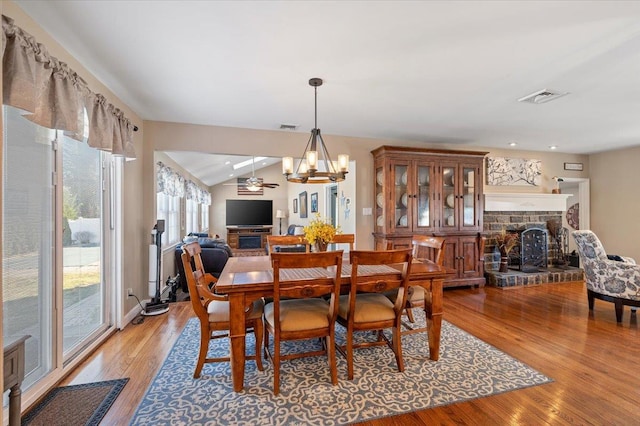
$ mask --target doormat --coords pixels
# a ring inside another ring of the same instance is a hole
[[[58,387],[50,391],[45,398],[24,416],[21,421],[22,426],[40,426],[98,425],[128,381],[128,378],[121,379],[60,387]]]

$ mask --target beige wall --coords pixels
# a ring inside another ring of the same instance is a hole
[[[144,131],[142,119],[119,99],[52,38],[17,6],[13,2],[3,1],[3,13],[14,19],[16,24],[32,35],[39,42],[45,45],[50,54],[65,62],[85,80],[93,91],[104,95],[107,100],[123,111],[132,122],[139,127],[139,131],[134,134],[134,145],[138,159],[134,161],[127,161],[124,166],[124,178],[123,221],[121,230],[123,238],[123,275],[122,279],[125,287],[132,287],[137,294],[146,294],[148,263],[146,247],[150,228],[148,227],[150,190],[143,184],[143,180],[150,181],[149,169],[145,169],[145,155],[149,151],[143,148]],[[137,302],[133,299],[129,299],[123,293],[124,313],[135,307]]]
[[[486,187],[486,192],[541,192],[550,193],[553,186],[552,176],[588,177],[589,173],[588,156],[547,152],[521,151],[510,149],[495,149],[454,145],[344,137],[325,134],[324,138],[329,151],[335,155],[339,153],[349,154],[351,159],[356,163],[355,173],[350,173],[347,178],[353,181],[355,193],[355,206],[351,208],[355,222],[355,231],[359,249],[373,249],[373,216],[362,216],[362,208],[374,206],[373,191],[373,160],[370,151],[382,145],[389,145],[454,149],[458,150],[468,148],[472,150],[489,152],[488,156],[503,156],[541,160],[543,171],[541,187],[525,187],[521,186],[503,187]],[[300,132],[266,131],[247,129],[147,121],[145,125],[145,135],[156,150],[180,150],[224,154],[260,155],[281,157],[288,155],[301,155],[308,137],[307,133]],[[584,164],[584,170],[580,172],[564,171],[564,162],[580,162]],[[292,211],[292,198],[300,192],[294,185],[290,191],[287,206],[291,217]],[[296,218],[296,223],[301,219]]]
[[[606,249],[607,253],[633,257],[640,263],[640,222],[639,216],[640,208],[640,192],[639,188],[640,176],[640,147],[636,147],[590,155],[591,228],[598,236]]]

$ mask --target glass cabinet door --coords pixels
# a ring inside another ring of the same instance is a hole
[[[409,217],[409,208],[410,202],[408,190],[408,177],[409,168],[407,164],[402,165],[398,164],[393,166],[394,186],[394,200],[395,204],[394,217],[394,225],[396,229],[407,228],[410,226]]]
[[[382,167],[378,167],[376,170],[376,184],[375,188],[376,198],[376,228],[378,232],[385,227],[385,218],[384,213],[385,203],[384,172]]]
[[[476,219],[475,215],[476,209],[475,196],[476,192],[475,187],[475,178],[476,168],[470,167],[463,167],[462,173],[463,175],[463,186],[462,190],[463,206],[463,214],[462,223],[463,227],[476,227]]]
[[[417,216],[416,221],[418,227],[430,227],[432,218],[430,214],[430,209],[431,201],[430,197],[431,191],[431,185],[430,178],[431,166],[419,165],[417,168],[417,213],[416,211]]]
[[[456,204],[455,177],[456,168],[444,166],[442,169],[442,206],[441,227],[451,229],[457,226]]]

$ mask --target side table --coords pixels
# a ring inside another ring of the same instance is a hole
[[[25,349],[24,342],[31,336],[27,335],[17,338],[8,338],[9,343],[4,348],[4,360],[3,364],[4,372],[3,390],[10,389],[9,398],[9,426],[19,426],[21,422],[21,384],[24,377],[25,364],[24,360],[25,354]]]

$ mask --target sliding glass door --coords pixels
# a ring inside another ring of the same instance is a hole
[[[4,245],[3,264],[3,319],[5,342],[14,336],[29,335],[26,344],[25,390],[44,379],[54,370],[59,369],[109,327],[111,315],[108,268],[111,236],[109,226],[109,188],[111,179],[108,155],[52,130],[41,127],[22,117],[17,109],[4,106],[4,231],[2,236]]]

